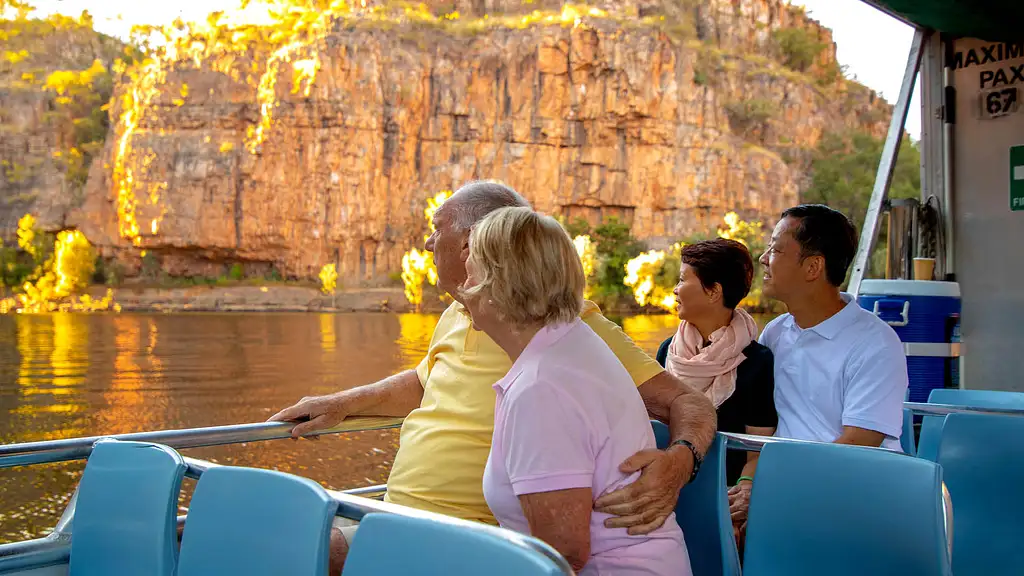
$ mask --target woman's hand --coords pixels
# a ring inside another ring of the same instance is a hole
[[[730,488],[728,492],[730,507],[730,512],[732,521],[735,527],[746,522],[749,507],[752,482],[745,480],[741,480],[737,485]]]
[[[678,446],[668,450],[643,450],[628,458],[620,467],[621,472],[631,474],[640,470],[641,476],[633,483],[603,496],[595,502],[595,511],[613,515],[605,521],[605,526],[611,528],[628,528],[628,534],[633,535],[647,534],[661,527],[675,508],[681,488],[690,477],[693,467],[693,455],[688,449]]]

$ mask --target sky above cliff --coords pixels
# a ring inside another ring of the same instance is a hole
[[[794,4],[803,5],[811,16],[833,31],[838,48],[838,61],[847,67],[847,73],[894,103],[898,95],[913,34],[910,27],[858,0],[793,0]],[[76,16],[87,9],[93,15],[96,28],[105,33],[126,38],[134,24],[167,24],[178,17],[188,20],[203,20],[208,12],[219,10],[230,11],[239,5],[238,0],[179,0],[175,2],[140,2],[136,0],[33,0],[33,4],[43,13],[60,12]],[[906,129],[915,140],[919,137],[921,122],[918,89],[912,101]]]

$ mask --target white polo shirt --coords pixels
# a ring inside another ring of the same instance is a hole
[[[801,329],[790,314],[781,315],[766,326],[758,340],[774,354],[775,400],[778,417],[777,437],[832,442],[842,434],[843,426],[852,426],[884,433],[883,447],[901,451],[899,439],[902,429],[902,409],[909,382],[903,345],[894,330],[871,312],[860,307],[849,294],[841,293],[846,306],[832,317],[808,329]]]

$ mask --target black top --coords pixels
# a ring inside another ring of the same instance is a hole
[[[718,431],[738,433],[746,433],[746,426],[773,428],[777,427],[778,419],[774,401],[774,380],[773,355],[768,348],[754,341],[744,349],[745,360],[738,366],[735,392],[717,408]],[[726,470],[728,486],[734,485],[739,477],[748,455],[745,451],[729,450],[726,456]],[[668,349],[672,336],[660,345],[656,358],[660,365],[665,366]]]

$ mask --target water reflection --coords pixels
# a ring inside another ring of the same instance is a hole
[[[262,421],[281,408],[305,396],[322,394],[375,381],[417,364],[427,350],[438,315],[347,314],[343,315],[277,313],[273,314],[157,314],[0,316],[0,442],[6,443],[118,433]],[[311,477],[334,489],[385,482],[397,445],[396,431],[377,431],[325,438],[318,442],[279,441],[187,450],[186,454],[223,463],[278,469]],[[39,536],[53,527],[82,470],[81,462],[0,470],[0,543]],[[622,321],[625,331],[650,353],[676,328],[672,316],[626,318]]]
[[[85,410],[80,393],[89,364],[88,352],[85,347],[89,339],[88,326],[78,318],[67,315],[26,315],[17,315],[14,320],[16,328],[16,349],[19,355],[17,386],[19,401],[10,413],[13,427],[26,428],[35,432],[26,436],[21,434],[22,441],[43,440],[81,435],[83,419],[75,416]]]
[[[417,314],[398,314],[398,318],[400,326],[400,338],[396,341],[402,369],[408,369],[415,368],[427,352],[434,328],[439,319],[439,315]]]
[[[320,314],[321,347],[326,352],[330,353],[336,349],[336,337],[334,329],[335,321],[335,316],[330,314]]]

